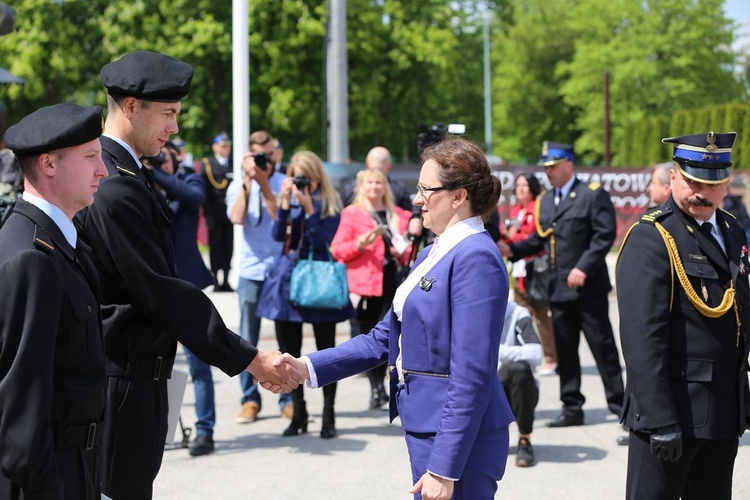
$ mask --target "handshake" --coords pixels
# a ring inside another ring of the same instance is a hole
[[[288,354],[277,351],[260,351],[245,370],[253,375],[255,382],[260,384],[264,388],[276,394],[283,392],[288,392],[296,388],[310,378],[308,368],[305,362]]]

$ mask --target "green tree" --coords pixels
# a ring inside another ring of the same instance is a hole
[[[571,12],[571,0],[520,0],[514,2],[510,19],[499,19],[503,29],[493,37],[493,111],[494,133],[493,141],[497,154],[512,161],[532,162],[537,158],[543,141],[548,140],[557,142],[572,143],[578,135],[575,124],[576,109],[564,101],[560,90],[563,80],[555,69],[558,65],[574,57],[574,42],[568,28]]]

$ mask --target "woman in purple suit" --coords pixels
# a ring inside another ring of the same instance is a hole
[[[358,336],[343,344],[298,358],[283,354],[276,364],[289,363],[306,375],[310,387],[320,387],[387,362],[390,370],[390,417],[400,416],[410,457],[414,485],[411,491],[416,499],[492,499],[505,469],[509,442],[508,426],[514,419],[496,373],[498,352],[509,288],[507,272],[499,251],[484,229],[482,219],[490,213],[499,199],[501,184],[492,174],[485,156],[477,146],[463,139],[448,138],[425,149],[414,205],[421,207],[424,225],[437,235],[435,242],[420,253],[409,276],[396,292],[392,307],[369,334]]]

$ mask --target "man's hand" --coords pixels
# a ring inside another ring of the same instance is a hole
[[[567,283],[570,288],[579,288],[584,286],[587,277],[586,273],[577,268],[573,268],[570,272],[567,279]]]
[[[427,471],[419,480],[409,492],[413,494],[421,491],[422,499],[425,500],[449,500],[452,496],[454,488],[454,481],[453,481],[436,476],[434,476]]]
[[[508,258],[511,254],[511,250],[509,245],[503,241],[499,241],[498,240],[497,245],[501,253],[504,258]]]
[[[268,165],[265,170],[264,170],[256,166],[254,155],[257,153],[250,152],[244,153],[242,166],[246,176],[257,181],[261,186],[265,180],[266,182],[272,173],[272,166]]]
[[[278,351],[259,351],[257,355],[246,369],[256,379],[261,382],[263,387],[275,393],[288,392],[298,387],[300,383],[304,382],[305,377],[290,364],[286,364],[279,366],[274,366],[274,360],[282,354]]]
[[[671,425],[651,430],[650,433],[650,451],[665,462],[675,462],[680,459],[682,452],[682,435],[680,426],[676,424]]]

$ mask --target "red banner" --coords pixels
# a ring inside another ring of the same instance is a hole
[[[597,183],[609,193],[617,215],[617,238],[613,248],[618,248],[623,238],[633,223],[637,222],[646,209],[649,203],[648,186],[650,182],[653,169],[630,169],[595,167],[574,167],[575,174],[584,184]],[[545,189],[551,188],[545,173],[537,167],[512,167],[508,169],[495,172],[502,182],[503,189],[498,208],[501,222],[510,217],[510,207],[516,203],[513,189],[515,177],[519,174],[532,171]]]

